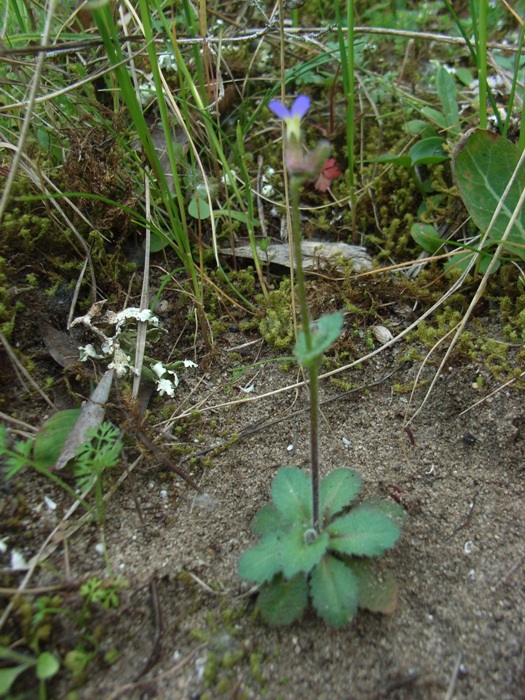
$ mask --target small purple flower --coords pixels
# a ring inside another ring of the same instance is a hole
[[[273,100],[269,102],[268,107],[276,116],[285,122],[286,128],[286,134],[288,139],[293,138],[300,140],[300,124],[302,119],[308,111],[311,103],[309,98],[305,95],[299,95],[294,101],[290,110],[278,100]]]

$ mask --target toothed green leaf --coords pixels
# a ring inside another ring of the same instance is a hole
[[[283,523],[298,524],[303,524],[308,525],[312,519],[311,487],[309,478],[305,472],[296,467],[283,467],[278,472],[274,480],[272,487],[272,496],[275,506],[281,517]]]
[[[263,537],[270,534],[284,532],[287,528],[286,524],[283,521],[279,512],[273,504],[268,504],[259,511],[255,516],[252,522],[252,528],[259,537]]]
[[[341,561],[332,556],[326,555],[312,573],[310,584],[310,590],[313,604],[320,617],[329,624],[339,627],[344,626],[355,616],[358,606],[358,582],[350,569]]]
[[[359,607],[367,609],[374,613],[391,614],[397,606],[398,592],[398,587],[393,575],[390,571],[380,569],[377,565],[374,560],[352,558],[350,562],[347,564],[355,576],[358,583],[358,593]]]
[[[366,503],[355,507],[351,512],[330,524],[326,531],[331,535],[329,549],[349,555],[372,556],[381,555],[386,550],[392,547],[400,535],[400,531],[390,518],[382,513],[380,509]]]
[[[281,569],[281,545],[279,536],[276,534],[270,534],[253,547],[245,552],[242,556],[239,562],[239,575],[246,580],[261,584],[272,579]]]
[[[301,617],[308,603],[308,591],[307,578],[305,574],[299,574],[290,580],[285,580],[278,576],[272,582],[265,585],[259,594],[257,602],[257,606],[266,622],[275,625],[285,625],[293,622]]]
[[[361,485],[361,478],[358,473],[344,468],[332,471],[321,481],[320,490],[320,511],[322,515],[323,524],[327,524],[329,520],[345,507],[356,497]]]
[[[326,532],[316,535],[314,530],[306,530],[297,526],[281,537],[282,572],[288,580],[300,572],[308,573],[320,561],[327,549],[329,542],[329,536]]]

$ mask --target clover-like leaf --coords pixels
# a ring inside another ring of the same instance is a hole
[[[326,532],[318,534],[313,530],[305,530],[304,527],[295,527],[285,534],[281,539],[282,571],[286,578],[290,579],[300,572],[308,573],[321,559],[327,550],[329,542],[329,536]]]
[[[305,367],[310,367],[316,364],[325,351],[331,347],[340,336],[343,325],[343,316],[339,311],[322,317],[314,323],[310,324],[311,338],[312,343],[310,349],[307,348],[305,336],[303,332],[299,333],[295,349],[295,353],[298,363]]]
[[[358,582],[352,571],[341,561],[332,556],[326,555],[312,572],[310,583],[310,590],[313,604],[320,617],[329,624],[339,627],[344,626],[355,616],[358,606]]]
[[[320,511],[322,515],[323,523],[327,524],[332,517],[338,513],[352,501],[356,496],[360,488],[361,482],[361,478],[359,474],[351,470],[342,468],[333,471],[323,478],[320,487]]]
[[[374,560],[359,558],[353,558],[346,564],[353,573],[358,583],[358,591],[359,607],[367,609],[374,613],[391,614],[397,608],[398,592],[398,587],[393,574],[389,571],[383,571],[378,568]]]
[[[312,502],[310,481],[306,473],[297,467],[282,467],[277,473],[272,486],[272,495],[275,506],[281,517],[283,524],[301,524],[308,525],[312,519]]]
[[[300,574],[289,580],[284,580],[280,575],[263,587],[258,597],[257,606],[266,622],[276,625],[285,625],[293,622],[301,617],[308,603],[308,591],[307,578],[305,574]]]
[[[280,538],[278,534],[274,533],[264,538],[257,544],[243,554],[239,562],[239,574],[241,578],[261,584],[272,579],[275,575],[281,571],[281,551]]]
[[[347,555],[374,556],[380,555],[386,550],[392,547],[399,537],[400,530],[389,517],[373,504],[363,503],[353,509],[350,513],[337,519],[330,524],[326,530],[330,535],[330,549]]]

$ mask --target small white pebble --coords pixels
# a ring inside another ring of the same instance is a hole
[[[44,497],[44,501],[46,506],[49,510],[54,511],[56,510],[57,506],[56,502],[46,495]]]
[[[96,543],[95,549],[98,554],[103,555],[104,553],[104,547],[103,543],[98,543],[97,545]]]
[[[10,562],[10,566],[13,571],[19,571],[28,570],[29,568],[22,553],[15,549],[13,549],[11,553]]]

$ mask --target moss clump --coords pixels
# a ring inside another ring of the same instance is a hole
[[[265,316],[261,320],[259,324],[259,330],[265,341],[279,350],[284,350],[290,348],[294,340],[294,332],[292,310],[292,293],[290,279],[286,279],[281,282],[279,289],[270,292],[264,311]]]

